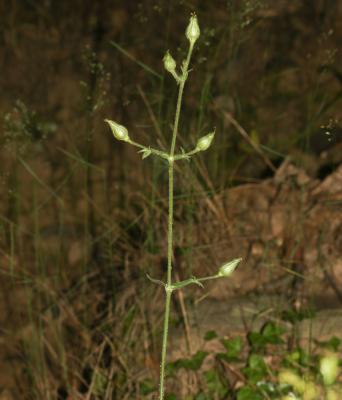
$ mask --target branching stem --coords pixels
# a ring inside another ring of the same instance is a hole
[[[167,257],[167,283],[165,287],[166,292],[166,296],[164,320],[164,327],[162,349],[160,372],[160,383],[159,400],[164,400],[164,389],[165,369],[167,349],[170,310],[172,290],[170,289],[172,286],[172,270],[173,248],[173,213],[174,175],[174,157],[176,141],[178,130],[179,120],[185,83],[188,75],[188,69],[194,44],[190,43],[187,57],[182,66],[182,74],[179,85],[178,95],[173,129],[171,146],[169,156],[168,179],[169,177],[169,197],[168,224],[168,233],[167,238],[168,242]]]

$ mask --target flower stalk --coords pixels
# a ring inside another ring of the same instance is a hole
[[[219,278],[230,276],[241,262],[241,258],[235,259],[222,265],[215,275],[200,278],[192,277],[179,282],[172,283],[173,253],[173,229],[174,207],[174,162],[182,160],[188,160],[195,154],[206,150],[210,147],[215,135],[215,131],[209,133],[198,140],[196,146],[193,150],[187,152],[183,151],[179,154],[175,153],[178,131],[180,115],[182,107],[183,94],[189,71],[189,66],[195,42],[196,42],[200,35],[200,31],[196,15],[192,14],[187,28],[185,34],[189,42],[189,46],[186,58],[182,63],[180,75],[176,70],[177,64],[169,52],[167,52],[163,59],[164,67],[175,79],[178,85],[178,93],[170,147],[169,153],[164,151],[145,146],[132,140],[129,136],[127,128],[114,121],[106,120],[114,136],[117,140],[126,142],[138,148],[144,159],[152,155],[159,157],[166,161],[168,165],[168,218],[167,241],[167,273],[166,282],[147,276],[150,281],[156,284],[163,286],[165,290],[165,300],[164,321],[160,370],[159,400],[164,400],[165,392],[164,388],[168,338],[171,300],[172,294],[174,290],[182,289],[187,286],[194,284],[203,287],[202,282]]]

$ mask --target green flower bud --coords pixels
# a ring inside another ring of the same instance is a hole
[[[222,265],[219,270],[218,275],[222,277],[227,277],[232,274],[238,265],[242,260],[242,258],[236,258],[238,259],[234,259],[231,261]]]
[[[332,354],[322,358],[320,361],[320,371],[323,377],[323,382],[324,380],[325,385],[330,385],[334,383],[339,373],[339,361],[338,357],[334,354]]]
[[[210,146],[215,134],[215,132],[213,132],[206,135],[199,139],[196,146],[196,150],[199,151],[203,151],[207,150]]]
[[[188,26],[186,30],[186,36],[190,43],[193,45],[196,41],[200,35],[200,31],[196,14],[192,14],[190,18],[190,20]]]
[[[169,52],[170,51],[167,51],[163,59],[165,69],[169,72],[172,73],[174,73],[176,68],[176,62],[173,58]]]
[[[107,122],[109,125],[114,136],[117,140],[126,141],[126,142],[130,140],[127,128],[113,121],[106,119],[105,122]]]

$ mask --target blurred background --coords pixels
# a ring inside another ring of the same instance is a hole
[[[164,292],[146,279],[146,273],[161,280],[166,264],[167,170],[160,160],[150,157],[142,161],[135,148],[114,140],[103,119],[108,118],[127,126],[131,138],[145,145],[169,149],[178,86],[163,68],[162,58],[168,48],[179,66],[187,53],[187,41],[184,34],[191,13],[196,11],[202,33],[195,48],[181,116],[178,148],[192,149],[198,138],[216,129],[216,136],[211,148],[191,161],[177,164],[175,188],[175,279],[212,274],[230,257],[244,257],[244,264],[231,281],[209,284],[204,290],[192,288],[175,297],[173,325],[185,328],[189,346],[191,339],[188,316],[197,307],[194,299],[203,296],[222,302],[233,296],[249,296],[274,287],[273,279],[283,283],[275,288],[298,311],[306,302],[338,308],[342,300],[339,285],[342,281],[341,250],[341,197],[342,125],[341,117],[342,80],[341,57],[342,27],[342,3],[334,0],[288,0],[138,1],[104,0],[100,1],[4,0],[0,2],[0,108],[1,112],[0,225],[0,399],[153,399],[158,375]],[[324,257],[329,258],[335,275],[321,267]],[[301,279],[307,270],[316,280]],[[324,250],[317,253],[318,241]],[[285,273],[288,268],[298,275]]]

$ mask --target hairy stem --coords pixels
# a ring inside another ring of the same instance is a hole
[[[159,399],[162,400],[164,399],[164,388],[165,368],[166,360],[167,346],[168,330],[169,326],[169,322],[170,306],[171,300],[172,290],[167,290],[166,293],[165,313],[164,320],[163,341],[162,348],[161,364],[160,369],[160,386]]]
[[[188,75],[188,69],[193,48],[193,44],[190,44],[189,51],[182,67],[182,77],[180,81],[173,129],[171,146],[169,156],[169,166],[168,170],[169,182],[169,199],[168,222],[168,233],[167,238],[168,242],[167,259],[167,273],[166,296],[164,320],[164,325],[160,374],[160,385],[159,400],[164,400],[164,390],[165,368],[167,350],[167,346],[169,323],[170,308],[172,291],[171,287],[172,285],[172,273],[173,239],[173,215],[174,169],[174,157],[175,147],[178,130],[179,120],[182,103],[182,100],[185,83]]]
[[[179,90],[178,94],[176,110],[174,123],[173,130],[171,148],[170,152],[170,156],[174,155],[176,140],[178,129],[179,120],[182,101],[183,93],[184,88],[188,73],[188,69],[193,49],[193,45],[191,43],[190,45],[187,57],[182,67],[182,77],[181,81],[179,85]]]

